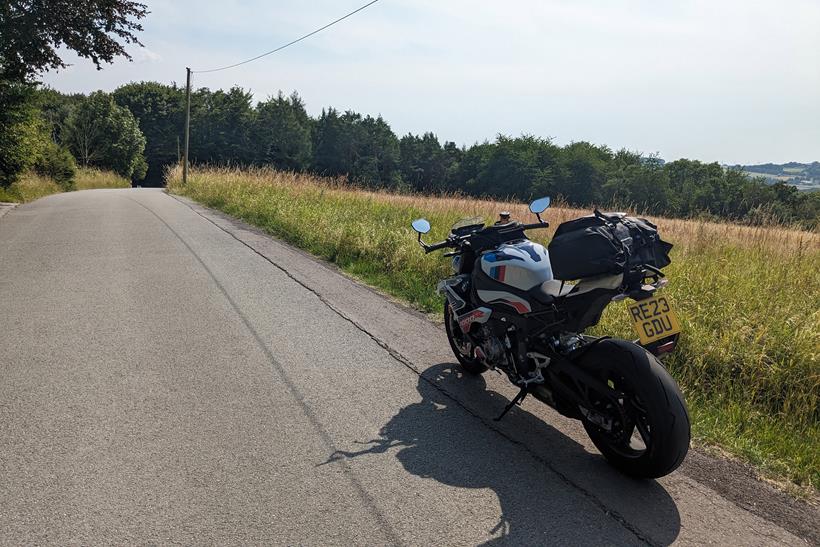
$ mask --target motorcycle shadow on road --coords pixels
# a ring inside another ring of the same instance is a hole
[[[432,366],[423,372],[416,386],[423,401],[404,407],[381,428],[378,439],[356,443],[368,446],[358,451],[336,451],[325,463],[392,452],[408,473],[454,487],[490,489],[497,495],[501,510],[498,523],[486,532],[495,537],[484,545],[517,544],[549,544],[598,545],[605,543],[650,543],[668,545],[676,539],[680,530],[680,516],[674,501],[658,482],[629,479],[609,467],[600,455],[590,453],[580,444],[522,408],[512,410],[498,428],[490,428],[485,424],[505,406],[509,399],[487,387],[483,377],[464,376],[456,364],[444,363]],[[466,510],[461,517],[471,518]],[[520,434],[507,434],[514,430]]]

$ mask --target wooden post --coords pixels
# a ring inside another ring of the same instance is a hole
[[[190,120],[191,85],[191,69],[186,66],[186,109],[184,135],[184,145],[183,168],[183,184],[187,184],[187,180],[189,164],[189,142]]]

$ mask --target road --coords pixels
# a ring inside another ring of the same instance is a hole
[[[740,467],[693,452],[683,469],[656,482],[626,479],[607,466],[577,425],[530,399],[499,423],[492,421],[515,391],[498,376],[460,377],[441,327],[344,276],[328,266],[242,224],[156,189],[79,191],[48,197],[12,210],[0,220],[0,538],[2,544],[139,544],[420,545],[533,544],[593,545],[688,544],[799,545],[818,542],[818,512],[748,477]]]

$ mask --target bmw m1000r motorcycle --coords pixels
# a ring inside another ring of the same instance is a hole
[[[521,390],[497,420],[529,394],[568,417],[581,420],[592,441],[611,464],[628,475],[651,478],[664,476],[679,467],[687,453],[690,439],[690,421],[681,391],[656,356],[674,349],[680,328],[669,300],[656,292],[667,283],[660,269],[669,264],[668,252],[672,245],[661,240],[653,223],[621,213],[599,213],[562,223],[547,248],[526,238],[526,231],[549,226],[539,216],[549,207],[549,198],[541,198],[529,206],[539,221],[528,225],[509,220],[509,213],[502,213],[499,222],[487,227],[480,218],[456,222],[446,240],[433,244],[424,243],[421,236],[430,230],[429,222],[421,218],[411,223],[425,252],[449,248],[455,275],[440,282],[437,289],[445,295],[444,317],[446,332],[456,357],[464,370],[475,375],[491,369],[502,372]],[[583,335],[584,330],[598,323],[605,307],[612,301],[631,299],[627,307],[640,339],[633,341]]]

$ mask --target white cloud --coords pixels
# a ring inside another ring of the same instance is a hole
[[[147,63],[151,63],[158,62],[162,60],[162,56],[157,53],[146,47],[138,48],[132,51],[129,51],[132,57],[134,62],[138,64]]]

